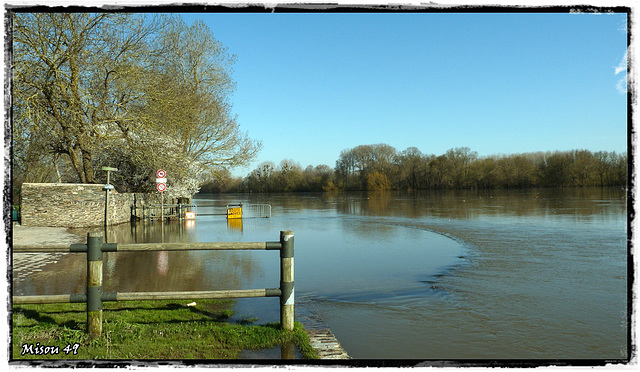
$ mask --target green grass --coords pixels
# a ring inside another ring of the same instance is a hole
[[[202,359],[238,359],[242,350],[271,348],[293,342],[305,359],[318,359],[317,354],[309,344],[309,339],[302,326],[297,321],[292,332],[281,330],[279,324],[253,325],[251,320],[234,323],[229,322],[233,301],[199,300],[196,306],[184,306],[188,301],[173,301],[104,302],[102,335],[91,341],[86,333],[86,319],[85,304],[22,305],[13,307],[12,348],[12,360],[29,359],[126,360],[140,359],[167,360]],[[29,351],[23,355],[23,345],[32,346],[34,353],[46,346],[55,348],[52,353],[32,355]]]

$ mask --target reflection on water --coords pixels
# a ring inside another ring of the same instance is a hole
[[[292,359],[302,359],[302,355],[291,341],[283,346],[279,346],[272,348],[268,349],[252,350],[245,350],[240,354],[240,359],[264,359],[262,360],[281,359],[285,360]]]
[[[242,219],[227,219],[227,226],[229,230],[233,230],[242,231],[243,229],[243,223]]]
[[[238,289],[243,289],[257,277],[261,277],[263,271],[260,266],[256,265],[249,252],[237,251],[189,251],[185,252],[167,251],[154,252],[121,252],[104,254],[104,273],[103,286],[104,291],[137,292]],[[14,293],[23,295],[84,293],[86,286],[86,253],[78,254],[61,254],[55,265],[57,269],[32,273],[28,278],[14,278]],[[132,243],[155,242],[193,242],[200,241],[195,220],[164,222],[142,222],[111,226],[106,234],[107,242]],[[85,235],[83,230],[79,235]]]
[[[432,191],[368,193],[203,195],[195,199],[196,204],[223,206],[237,202],[272,205],[272,218],[226,221],[225,216],[207,215],[204,207],[196,220],[169,223],[149,222],[112,226],[107,235],[109,242],[158,242],[277,241],[280,229],[295,231],[296,296],[312,306],[353,358],[476,359],[615,359],[627,357],[627,202],[623,190],[594,188],[491,191]],[[105,291],[158,291],[269,288],[279,287],[278,252],[250,251],[160,252],[106,254],[105,263]],[[66,257],[55,263],[55,270],[31,275],[28,284],[18,288],[26,294],[84,292],[84,259]],[[257,323],[278,322],[278,298],[239,299],[236,308],[236,320],[257,319]],[[73,270],[78,276],[61,273]]]

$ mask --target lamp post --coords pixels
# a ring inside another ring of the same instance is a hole
[[[109,191],[115,188],[110,184],[110,172],[113,171],[115,172],[119,170],[116,168],[106,167],[102,167],[102,171],[103,170],[107,172],[107,182],[104,187],[105,191],[105,216],[104,220],[105,232],[105,237],[106,235],[106,229],[108,226],[108,220],[109,198]]]

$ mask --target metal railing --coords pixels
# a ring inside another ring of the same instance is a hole
[[[230,216],[233,211],[240,214],[236,218],[271,218],[271,204],[250,204],[238,203],[236,204],[227,204],[227,215]]]
[[[13,304],[81,303],[87,303],[87,331],[91,339],[97,337],[102,333],[102,316],[103,302],[110,301],[196,299],[219,299],[261,297],[280,297],[280,320],[282,328],[286,330],[293,330],[294,318],[294,238],[292,231],[280,231],[280,241],[274,242],[169,243],[103,243],[102,233],[87,233],[87,244],[55,245],[17,245],[12,247],[13,253],[60,252],[87,252],[87,285],[85,294],[20,296],[12,296]],[[238,290],[159,292],[102,292],[103,274],[103,252],[170,251],[184,251],[186,250],[280,250],[280,288]]]
[[[216,205],[176,204],[153,204],[142,206],[142,219],[175,218],[184,218],[184,213],[193,211],[200,216],[209,216],[213,215],[230,216],[230,210],[236,210],[240,214],[238,218],[271,218],[271,204],[253,204],[237,203],[235,204],[227,204],[226,210],[221,210],[222,206]],[[215,212],[212,213],[208,212],[198,213],[198,207],[203,209],[214,208]]]
[[[243,218],[271,218],[271,205],[267,204],[248,204],[243,207]]]
[[[184,218],[184,213],[186,212],[197,211],[197,205],[193,204],[150,204],[142,207],[142,218],[145,219],[149,218],[151,219],[176,217],[181,219]]]

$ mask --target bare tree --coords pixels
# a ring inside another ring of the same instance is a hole
[[[144,48],[141,41],[156,31],[156,24],[128,14],[50,13],[22,13],[14,15],[14,70],[14,124],[16,128],[27,128],[31,131],[45,131],[49,136],[47,146],[52,153],[66,155],[81,182],[94,183],[95,177],[92,163],[97,148],[111,133],[111,126],[120,122],[127,116],[126,109],[132,97],[121,89],[123,82],[130,80],[129,74],[133,70],[137,70],[145,63],[139,59]]]
[[[165,168],[172,176],[169,186],[187,193],[197,191],[200,174],[218,169],[245,164],[255,157],[261,146],[240,131],[236,118],[232,115],[229,97],[235,87],[231,75],[234,59],[201,21],[188,26],[177,16],[122,13],[20,13],[13,16],[14,40],[13,96],[14,100],[14,138],[24,142],[35,133],[47,133],[30,142],[44,144],[43,154],[63,155],[74,170],[80,182],[93,183],[103,176],[95,171],[101,165],[117,166],[127,172],[120,175],[121,186],[130,191],[143,191],[153,183],[148,182],[158,167]]]

